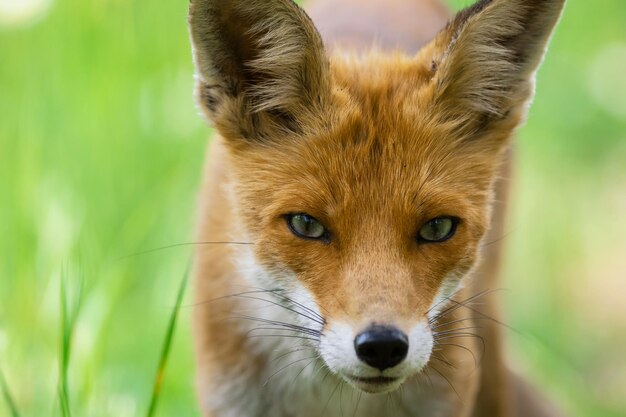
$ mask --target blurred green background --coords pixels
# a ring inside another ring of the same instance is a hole
[[[176,290],[190,257],[191,247],[180,246],[127,258],[142,251],[192,240],[196,194],[209,130],[198,115],[192,99],[193,71],[186,27],[187,1],[111,0],[0,0],[0,369],[23,416],[60,415],[58,392],[61,329],[60,281],[66,281],[70,310],[82,285],[81,302],[72,344],[69,391],[73,416],[145,416],[163,339],[176,297]],[[570,1],[538,79],[538,92],[528,125],[520,133],[507,247],[504,289],[506,322],[524,335],[508,332],[511,361],[554,396],[574,417],[626,416],[626,4],[624,0]],[[158,414],[164,416],[198,416],[194,394],[188,293],[165,376]],[[0,396],[0,415],[10,415],[7,405]],[[455,8],[469,3],[457,0]]]

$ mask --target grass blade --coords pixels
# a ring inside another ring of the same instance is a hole
[[[12,417],[19,417],[19,413],[17,409],[16,403],[11,393],[7,382],[1,369],[0,372],[0,388],[10,411]]]
[[[61,415],[64,417],[71,417],[71,410],[69,394],[69,382],[68,373],[71,354],[71,344],[81,302],[82,294],[82,286],[83,282],[81,277],[79,287],[73,305],[69,306],[68,295],[68,290],[66,284],[67,278],[67,274],[63,273],[61,277],[60,288],[60,296],[61,324],[62,328],[61,335],[58,394],[61,408]]]
[[[175,331],[177,320],[184,295],[187,283],[189,272],[189,266],[188,266],[181,281],[178,291],[175,307],[171,315],[163,345],[159,362],[155,378],[150,403],[147,414],[147,417],[153,417],[156,411],[157,402],[160,395],[166,367]]]

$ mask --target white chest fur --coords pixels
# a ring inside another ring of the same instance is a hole
[[[343,417],[347,416],[360,417],[448,417],[454,415],[454,406],[435,394],[439,390],[446,389],[445,383],[435,373],[406,383],[397,391],[390,394],[373,395],[360,392],[330,373],[318,360],[309,359],[312,351],[308,350],[289,355],[290,360],[275,367],[268,367],[261,378],[254,377],[248,374],[235,372],[223,376],[219,389],[213,391],[207,399],[212,405],[216,417]],[[294,363],[283,369],[288,363]]]

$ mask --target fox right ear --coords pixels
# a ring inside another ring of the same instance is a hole
[[[310,20],[302,10],[292,0],[191,0],[189,22],[197,75],[197,98],[201,107],[224,137],[254,140],[266,140],[278,132],[288,133],[300,130],[301,120],[322,107],[330,92],[328,63],[320,37]]]
[[[429,102],[440,122],[449,123],[455,126],[461,136],[468,137],[501,131],[501,136],[507,136],[511,128],[524,118],[528,104],[534,92],[534,79],[535,73],[544,55],[548,41],[561,14],[566,0],[480,0],[472,6],[460,12],[419,56],[425,67],[431,68],[431,85]]]

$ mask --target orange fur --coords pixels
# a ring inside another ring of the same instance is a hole
[[[491,224],[494,188],[514,130],[523,122],[534,87],[534,75],[563,5],[563,0],[485,0],[461,13],[415,56],[407,55],[412,40],[421,47],[442,23],[446,10],[434,1],[394,0],[391,5],[413,7],[439,19],[428,33],[417,33],[407,25],[379,30],[371,41],[381,47],[358,55],[348,51],[364,21],[356,21],[353,28],[337,15],[325,26],[324,40],[338,44],[334,54],[327,56],[320,36],[308,16],[289,0],[192,0],[190,26],[198,75],[198,101],[219,134],[212,143],[201,200],[199,234],[201,241],[235,243],[201,246],[196,256],[196,306],[194,323],[200,399],[205,416],[260,416],[321,417],[314,405],[333,398],[332,387],[346,379],[327,358],[335,346],[323,343],[340,323],[357,332],[374,323],[392,324],[407,334],[428,318],[443,287],[458,279],[467,285],[456,296],[461,301],[494,284],[499,249],[479,265],[480,248]],[[514,415],[514,395],[509,395],[508,374],[501,360],[498,330],[490,322],[484,331],[488,355],[478,366],[464,351],[480,352],[475,338],[455,337],[452,344],[439,341],[425,369],[401,377],[404,388],[424,390],[411,401],[402,397],[403,413],[382,405],[377,395],[365,394],[365,408],[354,407],[354,415],[383,417],[408,415],[498,417]],[[264,325],[278,333],[273,310],[292,309],[309,319],[316,313],[323,318],[320,329],[304,347],[316,354],[315,365],[332,371],[323,380],[305,372],[300,381],[264,384],[282,369],[276,365],[273,350],[284,345],[251,339],[250,316],[261,317]],[[420,245],[414,238],[423,224],[442,215],[460,218],[455,235],[447,242]],[[284,220],[289,213],[308,213],[331,231],[327,242],[296,238]],[[449,310],[425,332],[461,332],[471,324],[472,311],[443,298]],[[322,19],[332,10],[324,0],[312,4],[312,17]],[[370,19],[386,9],[382,1],[371,1],[362,11]],[[495,211],[491,234],[501,232],[501,213]],[[310,394],[312,406],[281,404],[289,398],[305,405]],[[522,415],[545,416],[538,406]],[[488,312],[497,313],[497,305],[489,303]],[[381,49],[391,45],[399,47],[395,52]],[[344,402],[340,396],[337,410],[343,411]],[[304,306],[295,295],[306,297]]]

